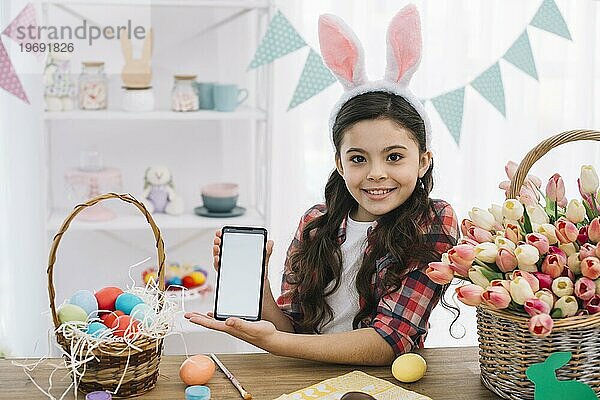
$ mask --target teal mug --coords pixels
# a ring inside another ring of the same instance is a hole
[[[214,109],[218,111],[227,112],[233,111],[248,98],[248,92],[245,88],[240,88],[235,84],[215,84],[213,89]]]
[[[210,110],[214,109],[214,92],[213,94],[215,83],[213,82],[197,82],[196,85],[197,90],[199,99],[199,108],[202,109]]]

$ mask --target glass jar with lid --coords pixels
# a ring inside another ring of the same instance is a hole
[[[79,108],[85,110],[101,110],[107,108],[108,86],[108,80],[106,75],[104,72],[104,62],[82,62],[82,71],[79,78],[78,92]]]
[[[197,111],[199,108],[199,103],[195,80],[197,75],[174,75],[174,82],[171,99],[172,110],[181,112],[190,111]]]

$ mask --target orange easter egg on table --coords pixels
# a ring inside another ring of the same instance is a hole
[[[107,327],[112,327],[115,320],[120,316],[125,315],[122,311],[118,310],[117,310],[110,313],[105,313],[100,316],[100,318]]]
[[[105,287],[94,294],[98,302],[98,308],[100,311],[104,310],[108,310],[115,311],[115,304],[117,297],[123,293],[121,289],[117,287]]]
[[[115,329],[113,333],[115,336],[122,337],[127,334],[127,338],[133,336],[139,329],[139,323],[137,320],[133,319],[128,315],[124,315],[117,317],[113,323],[111,327]]]
[[[211,379],[215,372],[216,367],[214,361],[210,358],[204,355],[195,355],[190,357],[183,362],[180,368],[179,373],[181,380],[188,385],[202,385],[206,383]]]

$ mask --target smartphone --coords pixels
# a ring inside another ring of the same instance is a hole
[[[264,282],[267,230],[261,227],[242,227],[224,226],[222,230],[214,310],[214,317],[219,320],[224,320],[230,317],[237,317],[245,320],[254,321],[260,320],[261,316],[263,286]]]

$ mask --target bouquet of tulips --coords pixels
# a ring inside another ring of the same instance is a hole
[[[466,305],[475,306],[483,305],[495,309],[506,309],[516,313],[525,313],[529,315],[529,330],[533,335],[544,337],[551,333],[555,318],[594,314],[600,312],[600,208],[598,188],[599,184],[598,175],[591,165],[582,166],[578,184],[582,199],[566,200],[563,180],[559,174],[553,174],[542,193],[540,179],[532,175],[527,176],[517,200],[513,199],[506,200],[502,206],[494,204],[489,210],[474,208],[468,213],[470,218],[462,221],[461,230],[463,237],[459,243],[442,256],[441,261],[429,263],[426,273],[437,284],[448,284],[456,277],[471,283],[456,288],[457,298]],[[517,169],[517,163],[509,162],[505,169],[510,180]],[[500,183],[500,189],[508,190],[510,181]]]

